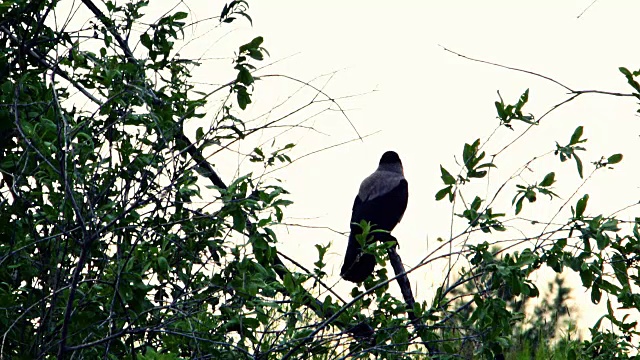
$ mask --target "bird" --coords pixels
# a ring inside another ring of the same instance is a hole
[[[402,219],[408,203],[408,183],[404,176],[402,163],[397,153],[393,151],[386,151],[380,159],[378,167],[372,174],[363,180],[353,204],[349,239],[344,261],[341,271],[341,277],[349,282],[360,283],[373,273],[376,262],[374,254],[363,253],[360,243],[356,240],[356,236],[362,233],[362,227],[358,225],[364,219],[372,225],[371,230],[385,230],[390,233]],[[381,233],[372,233],[375,240],[381,240]]]

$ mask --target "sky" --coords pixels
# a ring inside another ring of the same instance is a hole
[[[480,138],[483,143],[498,125],[494,104],[498,90],[506,102],[514,103],[525,89],[530,89],[530,102],[524,109],[537,117],[569,97],[565,88],[543,78],[465,59],[445,50],[449,49],[466,56],[531,71],[554,79],[575,90],[630,91],[618,67],[637,68],[640,50],[633,42],[640,2],[625,1],[586,1],[410,1],[395,5],[378,1],[284,1],[252,2],[250,12],[254,19],[253,29],[240,28],[228,37],[249,38],[254,33],[262,36],[275,64],[258,73],[285,74],[307,81],[337,71],[323,90],[334,97],[364,94],[339,101],[359,133],[375,135],[309,156],[276,173],[296,203],[288,209],[286,222],[309,226],[280,229],[281,251],[311,268],[316,258],[315,244],[332,243],[327,259],[331,282],[347,298],[352,285],[338,279],[347,237],[317,226],[347,232],[351,206],[360,182],[376,168],[380,155],[388,149],[400,153],[410,187],[409,207],[394,233],[400,242],[399,253],[407,267],[414,266],[451,234],[451,205],[445,201],[435,202],[434,195],[442,186],[439,165],[457,172],[463,145]],[[489,179],[469,189],[467,196],[492,194],[513,171],[530,159],[554,149],[556,141],[566,143],[577,126],[584,125],[588,151],[582,157],[587,174],[593,166],[589,163],[618,152],[626,156],[614,171],[600,171],[582,187],[573,162],[563,163],[549,155],[537,162],[521,181],[539,182],[549,170],[557,172],[555,190],[563,199],[552,201],[541,197],[536,204],[526,205],[521,217],[549,221],[565,200],[572,204],[583,194],[590,193],[589,211],[610,214],[638,200],[636,151],[640,133],[634,99],[585,94],[548,115],[538,127],[495,160],[498,168]],[[326,136],[309,130],[291,137],[297,144],[294,157],[355,138],[356,134],[341,112],[323,113],[312,124]],[[441,282],[444,264],[437,263],[417,269],[410,277],[417,298],[424,301]],[[256,107],[268,107],[289,94],[287,82],[272,84],[268,80],[256,87]],[[566,278],[574,285],[573,302],[581,311],[585,326],[596,321],[587,295],[575,275]],[[494,154],[527,127],[516,123],[514,132],[503,128],[497,131],[485,148],[488,154]],[[496,203],[513,218],[513,208],[509,208],[514,189],[509,189]],[[541,289],[551,274],[535,274]],[[567,207],[555,220],[559,222],[568,219]],[[622,218],[633,219],[633,209],[621,214]],[[456,220],[454,228],[461,232],[465,223]],[[323,78],[313,84],[325,85]]]
[[[346,300],[352,285],[339,279],[339,271],[347,240],[351,207],[361,181],[374,171],[383,152],[395,149],[403,161],[410,194],[407,212],[393,233],[400,242],[399,254],[408,268],[416,265],[440,244],[437,238],[447,238],[464,230],[465,222],[455,217],[452,227],[452,205],[445,201],[435,202],[435,193],[444,186],[440,178],[440,164],[456,175],[463,145],[481,139],[483,145],[498,125],[494,103],[499,91],[505,102],[514,103],[527,88],[530,92],[526,112],[538,117],[568,97],[566,89],[542,77],[465,59],[445,49],[470,57],[548,76],[574,90],[601,90],[613,92],[631,92],[617,67],[640,68],[640,49],[635,38],[640,2],[630,0],[538,1],[489,0],[415,1],[393,2],[371,1],[297,1],[287,0],[249,1],[253,26],[242,20],[222,27],[207,18],[219,15],[223,2],[185,1],[190,13],[188,20],[198,24],[185,31],[185,42],[179,49],[180,57],[201,59],[203,66],[193,70],[194,80],[208,90],[235,77],[231,61],[239,45],[261,35],[270,56],[255,75],[286,75],[313,85],[338,102],[343,111],[310,88],[281,77],[263,77],[254,88],[253,104],[241,116],[256,123],[272,120],[315,99],[315,104],[287,118],[286,123],[302,122],[302,126],[277,136],[278,144],[297,143],[290,155],[296,162],[264,176],[265,181],[281,180],[294,204],[285,211],[287,226],[278,227],[279,250],[311,269],[317,258],[316,244],[331,244],[326,260],[329,281]],[[557,209],[567,201],[572,205],[582,194],[591,193],[587,214],[609,214],[639,201],[637,150],[640,130],[634,98],[586,94],[557,109],[494,160],[497,166],[486,180],[476,182],[465,188],[465,199],[491,196],[514,171],[531,159],[554,149],[556,140],[564,146],[577,126],[584,125],[587,151],[582,156],[587,175],[593,167],[589,162],[620,152],[625,159],[612,170],[599,171],[583,186],[572,162],[562,163],[550,154],[534,162],[522,178],[512,181],[493,206],[513,219],[515,211],[510,206],[515,183],[538,183],[549,170],[557,173],[554,189],[562,198],[551,201],[542,197],[534,204],[526,204],[520,218],[564,222],[568,217],[568,206],[554,219]],[[417,300],[427,300],[442,281],[445,263],[429,263],[409,275]],[[254,169],[244,156],[231,152],[215,157],[215,165],[225,182]],[[520,122],[513,129],[499,128],[483,149],[490,155],[495,154],[527,128]],[[580,308],[584,325],[591,325],[596,319],[577,277],[567,277],[576,286],[572,301]],[[264,133],[232,150],[242,154],[263,143],[267,146],[282,129]],[[149,8],[149,23],[167,9],[163,7]],[[212,116],[190,124],[190,131],[210,124]],[[525,221],[514,219],[512,224],[530,235]],[[515,236],[511,234],[493,238],[470,237],[470,243]],[[541,289],[550,274],[534,274]],[[618,214],[625,219],[633,219],[635,207]],[[219,104],[212,100],[208,106],[212,114]],[[395,295],[400,296],[396,286],[390,286]]]

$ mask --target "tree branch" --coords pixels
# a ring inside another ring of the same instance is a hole
[[[539,77],[554,83],[560,86],[569,91],[570,94],[574,94],[578,95],[590,93],[624,97],[635,96],[634,94],[630,93],[625,93],[613,92],[597,90],[575,90],[564,84],[550,77],[531,71],[523,69],[508,66],[480,59],[472,58],[468,56],[458,53],[443,46],[439,45],[442,49],[453,54],[468,60],[482,63],[506,69],[524,73]]]
[[[118,44],[124,52],[127,59],[132,62],[136,63],[137,61],[134,56],[128,44],[120,35],[115,29],[114,24],[111,23],[110,19],[105,16],[91,0],[81,0],[84,5],[96,16],[114,38]]]
[[[389,256],[389,259],[396,275],[396,279],[407,307],[407,314],[414,329],[418,332],[425,326],[421,318],[417,317],[414,312],[414,307],[415,301],[407,274],[401,259],[396,250],[397,245],[386,250]],[[434,349],[425,342],[426,349],[430,355],[434,354]],[[387,235],[397,244],[397,240],[390,234]]]
[[[51,70],[55,72],[55,73],[71,83],[75,88],[92,101],[97,104],[101,102],[96,98],[84,88],[76,81],[72,79],[63,71],[56,65],[51,64],[46,61],[46,57],[38,53],[31,48],[24,49],[28,55],[29,55],[36,61],[42,65],[46,68]],[[8,29],[4,26],[0,26],[0,31],[4,33],[15,46],[19,47],[21,43],[19,39]]]

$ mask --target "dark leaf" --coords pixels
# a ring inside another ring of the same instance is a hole
[[[588,269],[580,270],[580,277],[582,281],[582,285],[587,288],[588,288],[592,285],[593,279],[593,273],[590,269],[586,268]]]
[[[188,14],[185,12],[178,12],[174,14],[173,17],[174,20],[181,20],[187,18]]]
[[[145,33],[140,36],[140,38],[141,44],[151,51],[152,48],[152,44],[151,39],[148,33]]]
[[[437,192],[435,197],[437,201],[442,200],[445,196],[451,192],[452,187],[451,185],[442,189]]]
[[[581,178],[583,178],[583,167],[581,159],[574,153],[574,155],[573,153],[576,163],[577,169]]]
[[[456,183],[456,181],[454,177],[445,169],[441,166],[440,165],[441,173],[441,177],[445,185],[452,185]]]
[[[515,214],[517,215],[521,212],[523,204],[524,196],[521,196],[516,203],[516,210]]]
[[[254,81],[253,77],[250,72],[246,67],[242,66],[239,70],[237,77],[237,81],[247,86],[251,85]]]
[[[497,168],[497,166],[492,163],[485,163],[481,165],[480,165],[475,168],[477,170],[483,168]]]
[[[239,14],[243,16],[249,21],[252,26],[253,24],[252,19],[247,13],[243,11],[240,11],[236,13]]]
[[[580,137],[582,136],[583,132],[583,126],[578,126],[580,127],[577,127],[571,137],[569,145],[573,145],[579,143],[580,141]]]
[[[583,215],[586,208],[589,197],[589,195],[585,194],[582,198],[578,200],[576,207],[576,212],[575,217],[580,219]]]
[[[527,89],[521,96],[516,106],[516,111],[520,112],[523,106],[527,103],[528,99],[529,89]]]
[[[555,182],[554,177],[555,179],[555,174],[554,172],[550,172],[545,176],[543,180],[540,184],[539,186],[546,187],[550,186],[551,185]]]
[[[623,287],[629,289],[630,287],[627,263],[625,259],[622,255],[617,253],[612,256],[611,261],[611,265],[618,280]]]
[[[487,171],[473,171],[468,174],[469,179],[470,178],[482,178],[487,175]]]
[[[594,304],[598,304],[600,302],[602,294],[598,282],[595,282],[593,285],[591,293],[591,300]]]
[[[615,154],[608,157],[607,162],[609,165],[618,163],[622,160],[623,156],[622,154]]]
[[[600,233],[596,236],[596,241],[598,249],[601,250],[605,249],[608,246],[610,242],[610,238],[606,234]]]

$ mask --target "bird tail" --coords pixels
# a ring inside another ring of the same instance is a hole
[[[376,263],[374,255],[364,253],[362,250],[360,245],[356,239],[356,233],[352,230],[350,234],[345,259],[341,271],[341,277],[350,282],[359,283],[365,280],[368,276],[372,274]]]

